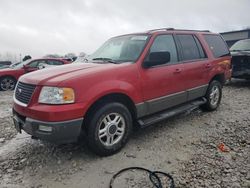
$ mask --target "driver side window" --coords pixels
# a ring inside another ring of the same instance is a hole
[[[166,63],[174,63],[178,62],[177,52],[175,43],[174,39],[172,35],[160,35],[156,37],[150,49],[150,53],[155,52],[169,52],[170,56],[170,61]],[[149,58],[148,56],[147,59]]]
[[[32,68],[36,68],[38,64],[38,61],[34,61],[28,64],[28,66]]]
[[[38,60],[40,61],[35,61],[31,62],[28,66],[32,68],[37,68],[40,66],[38,65],[45,64],[46,64],[46,61],[44,60]]]

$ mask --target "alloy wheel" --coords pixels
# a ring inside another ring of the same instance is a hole
[[[101,120],[101,121],[99,125],[98,134],[99,139],[103,145],[107,146],[111,146],[119,142],[122,138],[125,132],[125,125],[126,127],[125,121],[122,115],[117,113],[111,113],[107,115]]]
[[[0,85],[2,90],[6,91],[9,90],[13,90],[15,87],[15,81],[11,78],[4,78],[3,80],[2,78]]]
[[[216,106],[219,101],[220,95],[220,91],[218,86],[214,85],[211,90],[211,92],[209,96],[211,105]]]

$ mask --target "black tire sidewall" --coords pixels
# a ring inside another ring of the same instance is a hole
[[[127,142],[129,138],[132,128],[132,119],[131,115],[129,111],[124,105],[120,103],[116,103],[112,102],[112,103],[105,104],[97,108],[96,112],[93,112],[91,116],[93,116],[88,118],[86,126],[87,126],[87,142],[89,147],[92,151],[98,155],[103,156],[105,156],[113,154],[119,151]],[[125,123],[125,132],[121,140],[117,143],[112,146],[107,146],[103,145],[99,139],[98,133],[99,125],[100,121],[102,121],[104,117],[111,113],[117,113],[124,117]]]
[[[14,78],[7,76],[0,78],[0,91],[8,91],[10,90],[6,90],[2,89],[1,85],[2,81],[3,80],[7,78],[13,80],[14,84],[16,85],[17,82]],[[15,88],[15,85],[14,88],[12,90],[16,89]]]

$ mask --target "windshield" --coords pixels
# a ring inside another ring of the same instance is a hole
[[[123,36],[112,38],[103,44],[97,51],[87,58],[87,59],[92,60],[99,60],[111,62],[116,62],[120,63],[125,62],[135,62],[141,53],[147,41],[148,37],[148,35],[125,35],[127,36]]]
[[[250,40],[241,40],[237,42],[230,48],[230,51],[250,51]]]
[[[11,65],[10,68],[17,69],[19,69],[23,67],[23,65],[29,64],[28,63],[32,60],[30,59],[28,60],[16,63]]]

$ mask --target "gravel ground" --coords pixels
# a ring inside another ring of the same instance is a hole
[[[77,144],[71,144],[58,146],[37,140],[32,140],[28,134],[17,134],[13,127],[11,115],[12,92],[0,92],[0,187],[31,187],[35,188],[44,187],[72,187],[97,188],[108,187],[108,184],[113,174],[123,168],[134,166],[139,166],[155,170],[160,170],[170,173],[174,178],[177,187],[241,187],[250,188],[250,102],[249,98],[250,94],[250,82],[236,80],[224,87],[222,103],[220,107],[217,111],[208,113],[201,112],[199,109],[173,118],[145,129],[135,131],[132,136],[129,142],[123,150],[117,154],[109,157],[101,158],[88,151],[84,142]],[[113,187],[125,188],[126,187],[152,187],[149,182],[146,174],[139,172],[132,171],[119,176]],[[220,147],[218,146],[224,146],[224,150]]]
[[[11,125],[12,125],[11,113],[12,99],[13,92],[4,92],[0,91],[0,146],[7,141],[13,138],[16,134],[16,132]]]

